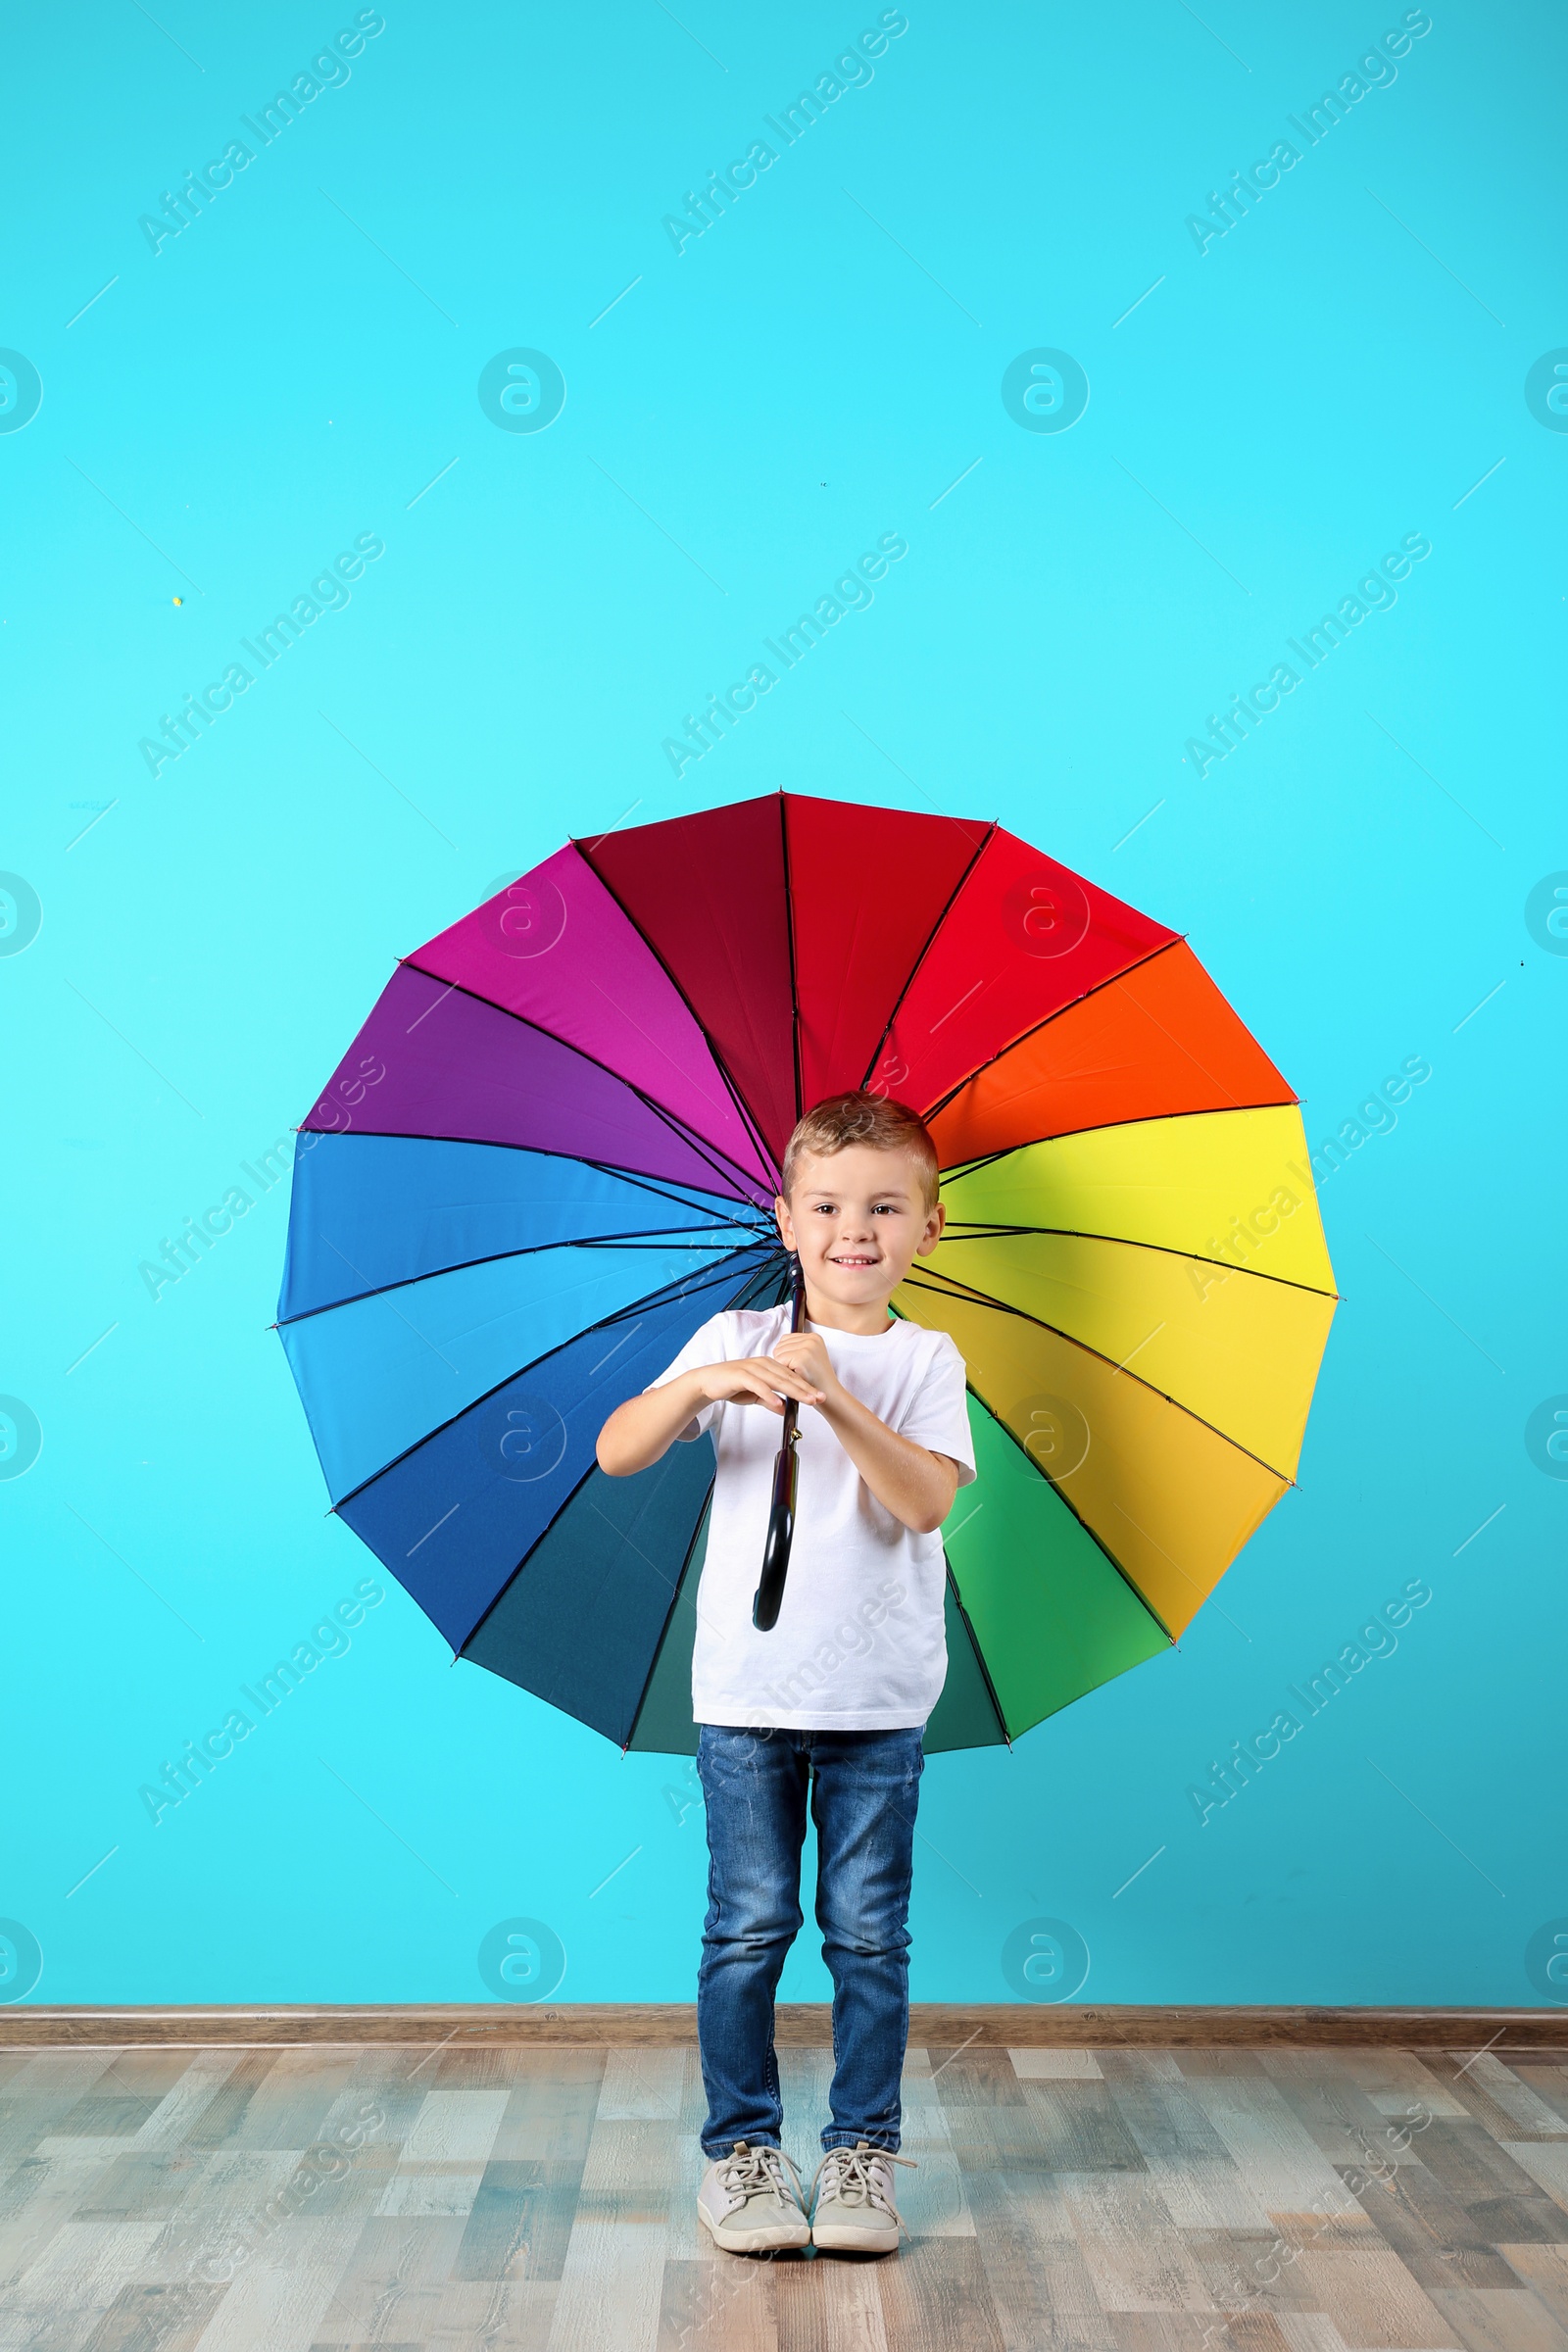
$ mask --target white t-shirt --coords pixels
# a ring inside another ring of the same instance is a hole
[[[946,1683],[945,1557],[941,1533],[915,1534],[876,1499],[818,1409],[801,1406],[795,1533],[779,1620],[768,1633],[757,1630],[751,1617],[765,1544],[781,1422],[762,1406],[724,1400],[704,1405],[695,1418],[695,1431],[712,1430],[718,1462],[706,1557],[698,1592],[693,1670],[693,1721],[735,1726],[873,1730],[923,1726]],[[897,1319],[882,1333],[864,1336],[808,1323],[823,1341],[839,1381],[897,1433],[958,1463],[960,1486],[976,1478],[962,1358],[951,1336]],[[703,1324],[654,1388],[683,1372],[722,1360],[767,1355],[789,1327],[789,1306],[764,1310],[725,1310]]]

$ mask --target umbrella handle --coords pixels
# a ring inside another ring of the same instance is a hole
[[[793,1398],[786,1403],[784,1434],[775,1465],[770,1516],[760,1577],[754,1602],[753,1622],[758,1631],[771,1631],[780,1612],[792,1547],[797,1494],[799,1431],[795,1424],[798,1408]]]
[[[799,1404],[791,1397],[785,1404],[780,1447],[776,1458],[768,1528],[759,1587],[754,1601],[753,1623],[756,1630],[772,1631],[780,1612],[792,1548],[798,1483]],[[805,1299],[804,1287],[798,1258],[794,1270],[794,1289],[790,1329],[793,1333],[803,1328]]]

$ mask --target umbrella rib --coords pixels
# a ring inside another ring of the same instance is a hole
[[[652,1036],[625,1006],[615,1002],[590,973],[590,981],[600,995],[636,1027],[639,1033],[655,1052],[659,1054],[674,1067],[679,1070],[681,1066],[675,1057]],[[569,846],[573,848],[589,868],[597,885],[604,890],[629,926],[635,933],[639,941],[648,951],[652,956],[655,953],[638,926],[632,920],[626,910],[598,873],[597,869],[590,864],[577,843],[573,841]],[[694,1010],[681,994],[681,1003],[703,1035],[714,1061],[718,1075],[728,1085],[727,1075],[719,1064],[716,1049],[697,1018]],[[706,1100],[712,1102],[715,1099],[710,1096],[706,1088],[699,1088]],[[665,975],[671,978],[671,987],[675,987],[672,975]],[[677,988],[676,993],[680,995]]]
[[[657,1198],[690,1206],[689,1195],[696,1192],[706,1199],[720,1200],[726,1197],[707,1192],[707,1188],[696,1186],[681,1187],[678,1179],[658,1177],[650,1173],[623,1169],[611,1162],[595,1161],[576,1154],[562,1153],[558,1156],[600,1169],[651,1193]],[[760,1217],[768,1213],[758,1203],[749,1203]]]
[[[1171,1045],[1176,1046],[1188,1055],[1209,1080],[1218,1092],[1229,1094],[1229,1090],[1225,1088],[1220,1080],[1206,1066],[1189,1047],[1182,1046],[1160,1019],[1148,1005],[1142,1003],[1129,991],[1131,1001],[1140,1012],[1158,1029]],[[1230,1007],[1237,1021],[1261,1054],[1262,1050],[1250,1031],[1246,1031],[1246,1025],[1240,1021],[1240,1014],[1234,1014],[1234,1007]],[[1232,1097],[1232,1106],[1235,1108],[1250,1107],[1238,1102]],[[1298,1100],[1292,1090],[1291,1099],[1293,1102]],[[1276,1071],[1276,1075],[1281,1077],[1283,1084],[1283,1074]],[[1263,1059],[1267,1060],[1269,1056],[1265,1055]],[[1228,1006],[1228,1000],[1221,1000],[1226,1002]],[[1271,1061],[1269,1066],[1274,1067]]]
[[[801,1042],[801,1019],[789,841],[785,793],[780,787],[778,798],[781,860],[785,907],[785,922],[789,960],[793,1070],[796,1122],[805,1113]]]
[[[536,1551],[576,1501],[584,1495],[599,1467],[597,1460],[591,1462],[531,1544],[457,1647],[456,1655],[462,1656],[521,1574]],[[672,1586],[670,1603],[664,1622],[666,1628],[677,1599],[691,1555],[711,1496],[713,1481],[710,1479],[681,1569]],[[590,1497],[588,1506],[625,1543],[660,1575],[663,1573],[657,1564],[630,1537],[593,1503]],[[646,1684],[633,1718],[633,1730],[646,1693]],[[655,1647],[656,1659],[663,1639],[663,1628],[662,1628],[659,1643]],[[716,1624],[715,1620],[699,1610],[710,1624]],[[694,1610],[697,1605],[694,1595]]]
[[[976,1174],[1009,1156],[1015,1151],[1031,1148],[1030,1143],[1013,1146],[1005,1146],[972,1159],[955,1162],[940,1172],[942,1185]],[[1054,1136],[1032,1139],[1035,1143],[1055,1140]]]
[[[682,1070],[682,1066],[677,1057],[649,1032],[625,1004],[613,998],[590,972],[589,977],[590,983],[612,1007],[624,1018],[630,1021],[653,1051],[659,1054],[682,1075],[691,1076],[691,1073]],[[605,892],[630,928],[635,932],[640,944],[648,949],[648,943],[644,939],[638,927],[632,924],[624,909],[610,891],[595,867],[589,861],[578,843],[573,840],[567,846],[574,850],[597,887]],[[694,1078],[692,1083],[699,1083],[699,1091],[706,1101],[717,1107],[717,1100]],[[719,1070],[715,1073],[720,1077],[721,1085],[724,1081],[723,1071]],[[647,950],[652,956],[652,949]],[[686,1007],[690,1014],[690,1006]]]
[[[587,1487],[599,1465],[595,1460],[588,1467],[528,1548],[490,1602],[463,1639],[463,1642],[456,1647],[455,1655],[462,1656],[506,1593],[514,1586],[534,1553]],[[669,1621],[679,1597],[680,1589],[705,1517],[710,1507],[714,1482],[710,1479],[707,1488],[680,1575],[675,1581],[670,1605],[654,1653],[656,1663]],[[633,1715],[632,1737],[647,1693],[646,1683]],[[734,1298],[744,1298],[753,1283],[747,1283],[734,1295]],[[603,1512],[597,1512],[597,1506],[593,1506],[600,1517],[606,1519],[606,1524],[614,1525]],[[694,1610],[706,1617],[706,1612],[700,1611],[694,1594]],[[706,1619],[710,1624],[717,1622],[710,1617]],[[651,1682],[653,1670],[651,1666],[649,1678]],[[657,1563],[650,1561],[650,1565],[657,1567]],[[639,1554],[646,1559],[648,1554]],[[640,1548],[633,1544],[634,1550]]]
[[[968,1388],[989,1417],[1025,1458],[1105,1559],[1167,1641],[1174,1643],[1176,1637],[1159,1612],[1143,1592],[1106,1543],[1077,1508],[1072,1499],[1029,1450],[1002,1415],[971,1382]],[[1153,1546],[1169,1557],[1156,1543]]]
[[[634,1539],[593,1501],[590,1489],[596,1473],[602,1476],[597,1464],[592,1462],[573,1488],[457,1647],[456,1656],[465,1657],[467,1649],[515,1584],[539,1546],[580,1500],[608,1527],[663,1580],[664,1572]],[[664,1635],[678,1600],[695,1546],[710,1502],[713,1482],[710,1478],[704,1494],[678,1574],[670,1583],[670,1600],[653,1652],[655,1663],[663,1642]],[[634,1735],[648,1688],[646,1682],[633,1713],[632,1731]],[[718,1621],[698,1607],[694,1594],[694,1610],[712,1626]],[[558,1703],[546,1697],[546,1703]]]
[[[948,1583],[952,1591],[955,1605],[960,1617],[1004,1740],[1011,1752],[1013,1740],[979,1640],[962,1600],[955,1571],[944,1544],[944,1559]]]
[[[722,1051],[665,958],[637,923],[608,879],[588,858],[587,862],[630,926],[659,964],[698,1027],[730,1090],[738,1112],[745,1123],[764,1162],[772,1166],[772,1153]],[[586,855],[575,841],[580,855]]]
[[[705,1494],[673,1591],[670,1606],[654,1647],[648,1674],[639,1696],[622,1754],[627,1753],[633,1744],[664,1645],[698,1544],[710,1513],[714,1482],[710,1480]],[[702,1607],[697,1592],[693,1591],[693,1614],[711,1627],[718,1627],[719,1621]]]
[[[938,1296],[954,1297],[986,1309],[1012,1315],[1055,1336],[1068,1345],[1109,1366],[1114,1373],[1124,1373],[1124,1365],[1044,1318],[949,1278],[922,1280],[912,1276],[906,1278],[912,1288],[932,1290]],[[1296,1486],[1298,1482],[1193,1408],[1139,1374],[1127,1372],[1125,1376],[1217,1437],[1221,1442],[1251,1460],[1287,1488]]]
[[[1053,1072],[1049,1083],[1055,1087],[1065,1088],[1110,1077],[1125,1078],[1138,1065],[1124,1063],[1101,1064],[1089,1068],[1079,1067]],[[993,1114],[1026,1099],[1039,1088],[1041,1081],[1037,1078],[1017,1085],[1008,1093],[993,1095],[988,1105]],[[1084,996],[1061,1008],[1064,1012],[1074,1010],[1088,1000]],[[998,1063],[1014,1050],[1009,1046],[998,1059]],[[1104,1124],[1124,1124],[1133,1122],[1111,1120]],[[1019,1044],[1029,1040],[1014,1041]]]
[[[750,1003],[740,973],[735,964],[728,938],[720,929],[715,934],[728,969],[733,1001],[743,1013],[756,1060],[765,1067],[770,1058],[762,1049],[762,1042],[758,1036]],[[786,933],[788,933],[788,910],[786,906]],[[715,1044],[712,1048],[716,1057],[718,1050]],[[753,1114],[754,1127],[759,1124]],[[773,1158],[768,1148],[768,1158]],[[698,1018],[693,1008],[693,1017]]]
[[[696,1012],[675,981],[672,973],[664,966],[665,972],[671,986],[707,1044],[714,1062],[715,1070],[721,1081],[728,1089],[733,1099],[732,1105],[744,1117],[744,1105],[739,1102],[738,1092],[720,1058],[715,1043],[698,1018]],[[648,953],[662,965],[662,958],[659,957],[639,925],[635,923],[629,913],[576,841],[570,843],[599,887],[603,890]],[[632,1016],[627,1014],[652,1046],[656,1043]],[[665,1053],[665,1057],[673,1062],[674,1057]],[[601,989],[600,993],[608,997],[608,993]],[[760,1135],[755,1140],[761,1142]],[[666,1052],[662,1048],[657,1048],[661,1052]],[[705,1098],[708,1090],[704,1090]]]
[[[711,1167],[715,1175],[723,1179],[725,1172],[755,1192],[759,1180],[712,1139],[705,1137],[650,1092],[572,1042],[534,1020],[454,982],[448,987],[461,993],[548,1039],[623,1087]],[[439,977],[407,958],[410,967],[432,979]]]
[[[1211,1600],[1226,1570],[1266,1514],[1273,1506],[1273,1502],[1266,1505],[1264,1511],[1260,1512],[1247,1533],[1241,1537],[1215,1583],[1205,1590],[1164,1547],[1136,1521],[1121,1502],[1112,1498],[1111,1506],[1144,1541],[1159,1553],[1176,1575],[1199,1595],[1198,1607]],[[1236,1622],[1220,1607],[1220,1614],[1225,1615],[1228,1622],[1235,1626]],[[1274,1503],[1281,1498],[1276,1495]],[[1217,1601],[1213,1604],[1219,1608]]]
[[[623,1757],[634,1744],[637,1733],[685,1584],[710,1513],[714,1482],[710,1481],[696,1518],[674,1586],[669,1608],[652,1649],[648,1670],[634,1709],[622,1752]]]
[[[592,1496],[593,1478],[598,1465],[593,1463],[560,1511],[552,1518],[551,1527],[561,1524],[566,1512],[580,1501],[615,1536],[669,1585],[669,1604],[672,1608],[680,1580],[671,1582],[629,1534],[598,1507]],[[612,1570],[612,1558],[604,1559],[594,1592],[581,1592],[581,1598],[585,1616],[591,1621],[597,1610]],[[481,1624],[497,1609],[503,1597],[515,1584],[537,1546],[537,1543],[517,1565],[479,1622],[465,1638],[465,1644],[475,1638]],[[548,1692],[537,1692],[547,1704],[560,1705],[556,1694],[568,1662],[564,1655],[560,1659]]]
[[[536,1358],[518,1366],[445,1420],[437,1424],[334,1501],[330,1508],[335,1513],[465,1416],[497,1396],[524,1373],[543,1365],[593,1331],[612,1329],[618,1323],[669,1297],[687,1296],[721,1286],[723,1267],[756,1252],[740,1249],[715,1261],[707,1271],[710,1279],[679,1286],[666,1285],[587,1325]]]
[[[845,981],[835,993],[834,1020],[825,1059],[828,1069],[837,1069],[839,1060],[839,1040],[850,999],[848,977],[853,969],[865,922],[865,906],[863,897],[856,911],[855,926],[845,957]]]
[[[490,1138],[361,1127],[344,1131],[296,1128],[293,1132],[311,1134],[316,1140],[351,1144],[359,1141],[430,1142],[466,1146],[481,1151],[513,1152],[591,1169],[649,1192],[658,1198],[688,1206],[692,1193],[738,1214],[750,1210],[762,1220],[766,1231],[773,1232],[768,1210],[759,1201],[734,1192],[722,1194],[695,1184],[682,1187],[679,1178],[664,1178],[592,1155]]]
[[[789,900],[792,942],[792,988],[796,1004],[797,1088],[798,1115],[804,1112],[804,1075],[802,1064],[798,970],[794,960],[794,903],[787,845],[786,850],[786,887]],[[822,1063],[829,1071],[838,1067],[838,1043],[848,1001],[848,985],[841,985],[835,993],[833,1028]],[[852,970],[865,917],[865,898],[863,892],[857,904],[854,928],[843,967],[846,975]],[[781,791],[781,802],[809,796],[786,795]],[[786,823],[786,842],[788,846],[788,829]]]
[[[1116,972],[1108,974],[1054,1009],[1041,1020],[1011,1039],[968,1072],[932,1105],[925,1115],[928,1121],[935,1118],[985,1071],[1066,1014],[1107,989],[1118,985],[1144,966],[1184,944],[1183,938],[1175,937],[1162,942]]]
[[[868,1085],[909,990],[943,927],[988,848],[1000,829],[997,820],[990,820],[931,927],[926,939],[911,962],[876,1042],[860,1083],[862,1088]]]
[[[682,1068],[677,1059],[644,1025],[625,1005],[619,1003],[590,974],[589,983],[612,1008],[629,1021],[653,1052],[678,1071]],[[698,1089],[707,1102],[715,1109],[722,1106],[722,1098],[713,1095],[706,1087],[699,1084]]]
[[[1293,1096],[1287,1101],[1199,1104],[1191,1107],[1144,1112],[1131,1117],[1106,1119],[1080,1126],[1063,1127],[1005,1145],[968,1160],[956,1161],[942,1171],[944,1182],[968,1177],[1016,1152],[1081,1135],[1106,1133],[1119,1129],[1184,1118],[1231,1117],[1253,1112],[1300,1107],[1298,1099]],[[1030,1090],[1020,1089],[1008,1101],[1018,1101]]]
[[[672,1238],[667,1230],[605,1237],[572,1237],[566,1240],[522,1246],[514,1250],[493,1251],[436,1266],[303,1309],[295,1315],[279,1317],[275,1329],[284,1329],[351,1304],[356,1304],[452,1273],[466,1271],[482,1265],[503,1263],[511,1259],[541,1254],[550,1250],[642,1248],[662,1241],[667,1249],[719,1249],[716,1241]],[[324,1233],[320,1238],[358,1274],[359,1270]],[[757,1245],[744,1242],[718,1253],[724,1256]],[[767,1239],[760,1231],[759,1242]]]
[[[598,1468],[597,1459],[589,1463],[534,1541],[507,1576],[499,1589],[454,1647],[454,1661],[465,1656],[468,1645],[477,1636],[522,1572],[528,1561],[586,1487]]]
[[[994,820],[968,820],[935,812],[912,812],[921,821],[954,826],[970,846],[969,861],[950,895],[901,987],[898,1002],[902,1003],[903,996],[937,928],[946,917],[971,866],[990,835],[996,828]],[[836,1062],[839,1036],[842,1029],[848,992],[841,990],[836,1003],[833,1032],[828,1059],[830,1066]],[[847,971],[852,964],[864,920],[866,903],[863,895],[857,907],[856,926],[846,963]],[[867,1085],[895,1016],[891,1012],[878,1040],[872,1062],[860,1084]],[[808,799],[812,796],[793,795],[793,799]]]
[[[951,1221],[944,1227],[943,1244],[958,1241],[1013,1238],[1037,1235],[1087,1240],[1179,1256],[1191,1262],[1214,1264],[1229,1273],[1239,1273],[1340,1302],[1341,1294],[1256,1268],[1242,1265],[1198,1251],[1130,1236],[1093,1233],[1082,1229],[1046,1226],[1004,1225],[967,1225],[960,1221]]]
[[[758,1181],[716,1144],[696,1134],[680,1117],[639,1086],[567,1039],[503,1004],[458,983],[445,983],[448,993],[457,992],[556,1044],[625,1088],[679,1138],[722,1174],[719,1164],[754,1189]],[[400,959],[401,967],[417,971],[421,977],[439,981],[442,976],[428,972],[412,957]]]

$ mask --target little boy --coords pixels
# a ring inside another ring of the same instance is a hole
[[[797,1255],[805,1285],[805,1328],[790,1333],[790,1307],[720,1312],[701,1327],[660,1382],[620,1406],[601,1431],[597,1457],[610,1475],[630,1475],[660,1460],[671,1443],[713,1432],[718,1465],[698,1605],[692,1690],[710,1861],[697,2024],[708,2105],[698,2214],[719,2247],[749,2253],[808,2244],[888,2253],[901,2242],[891,2166],[900,2164],[901,2072],[907,2034],[907,1917],[924,1726],[946,1681],[943,1526],[958,1487],[975,1479],[962,1360],[951,1337],[889,1315],[889,1300],[916,1258],[935,1249],[944,1222],[935,1147],[920,1118],[904,1105],[858,1091],[818,1103],[794,1129],[775,1208],[784,1247]],[[808,1800],[818,1835],[817,1918],[834,1985],[831,2117],[809,2197],[780,2143],[782,2109],[773,2038],[774,1995],[787,1951],[804,1922],[798,1894]],[[752,1623],[785,1398],[799,1403],[798,1496],[792,1559],[778,1622],[766,1633]]]

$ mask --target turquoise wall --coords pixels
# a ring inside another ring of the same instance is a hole
[[[272,1322],[284,1238],[290,1137],[400,955],[564,839],[778,788],[994,816],[1183,933],[1302,1097],[1310,1138],[1348,1139],[1321,1203],[1342,1293],[1299,1478],[1176,1649],[1002,1750],[931,1761],[912,1925],[916,1996],[1193,2002],[1536,2002],[1568,1997],[1547,1965],[1567,1907],[1558,1761],[1568,1413],[1559,1211],[1568,869],[1558,717],[1568,341],[1559,254],[1565,27],[1546,6],[1169,6],[752,10],[700,0],[581,12],[286,5],[240,20],[168,0],[13,19],[0,467],[7,519],[4,953],[11,1301],[0,1351],[4,1714],[12,1768],[0,1889],[0,1995],[72,2002],[691,1998],[704,1900],[703,1816],[684,1764],[634,1757],[466,1665],[332,1518]],[[678,775],[662,742],[885,531],[909,555],[725,740]],[[1206,1812],[1190,1791],[1413,1583],[1428,1596],[1275,1760]],[[318,1664],[187,1799],[153,1816],[139,1791],[318,1628]],[[241,649],[356,545],[369,560],[267,669]],[[176,1283],[140,1269],[234,1187],[251,1204]],[[234,663],[255,675],[175,758],[140,746]],[[1282,662],[1300,679],[1225,756],[1211,723]],[[699,234],[685,198],[761,141],[777,153]],[[560,369],[564,406],[543,392],[497,390],[518,348]],[[1348,598],[1346,640],[1310,668],[1288,646]],[[498,1972],[514,1920],[538,1922],[543,1974]],[[821,118],[788,143],[767,122],[824,74]],[[1032,1983],[1019,1962],[1045,1918],[1073,1965]],[[1388,595],[1356,585],[1412,536],[1430,549]],[[153,220],[189,172],[223,156],[199,212]],[[784,1996],[825,1998],[826,1971],[803,1936]],[[299,116],[263,142],[258,110],[293,85]],[[1377,1090],[1415,1060],[1430,1071],[1394,1109]]]

